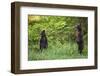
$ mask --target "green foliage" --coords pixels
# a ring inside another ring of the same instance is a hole
[[[29,15],[28,18],[28,51],[29,49],[28,54],[28,59],[31,60],[37,60],[54,59],[62,59],[66,58],[64,59],[73,58],[86,58],[87,56],[87,50],[88,52],[87,45],[88,32],[87,29],[88,31],[87,22],[88,24],[87,19],[86,17],[76,17],[60,16],[39,16]],[[83,31],[84,45],[85,45],[84,48],[82,56],[81,54],[80,56],[77,50],[77,45],[75,39],[75,25],[76,25],[81,22]],[[45,29],[48,40],[48,48],[43,50],[43,52],[40,51],[39,46],[40,34],[43,29],[44,31]]]

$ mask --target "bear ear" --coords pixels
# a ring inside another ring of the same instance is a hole
[[[45,32],[45,30],[41,31],[44,32]]]

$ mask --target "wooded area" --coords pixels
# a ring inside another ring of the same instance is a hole
[[[51,59],[49,60],[56,59],[70,59],[83,58],[87,58],[88,54],[88,18],[86,17],[77,17],[61,16],[42,16],[28,15],[28,60],[46,60]],[[75,27],[75,26],[80,23],[81,23],[83,36],[84,46],[82,55],[81,56],[78,52],[78,45],[77,47],[75,32],[76,32]],[[41,35],[40,35],[43,30],[45,30],[46,36],[48,41],[48,45],[47,49],[43,49],[42,53],[40,50],[40,41]]]

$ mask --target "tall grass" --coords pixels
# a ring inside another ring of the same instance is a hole
[[[77,44],[73,42],[67,42],[63,44],[61,44],[58,40],[55,44],[51,42],[48,46],[48,48],[47,49],[43,49],[42,52],[39,48],[37,44],[37,46],[33,46],[29,47],[28,52],[28,60],[31,60],[29,61],[34,60],[46,60],[61,59],[74,59],[87,58],[88,56],[87,45],[85,45],[83,51],[82,55],[79,54]]]

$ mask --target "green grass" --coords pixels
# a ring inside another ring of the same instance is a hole
[[[82,55],[80,55],[77,49],[77,44],[73,42],[74,43],[67,43],[69,42],[62,44],[59,42],[54,43],[56,44],[51,43],[49,44],[47,49],[42,50],[42,53],[41,50],[40,51],[38,45],[36,46],[31,46],[31,49],[29,46],[28,55],[28,59],[29,61],[34,60],[47,60],[62,59],[74,59],[87,58],[88,56],[87,46],[85,44]]]

